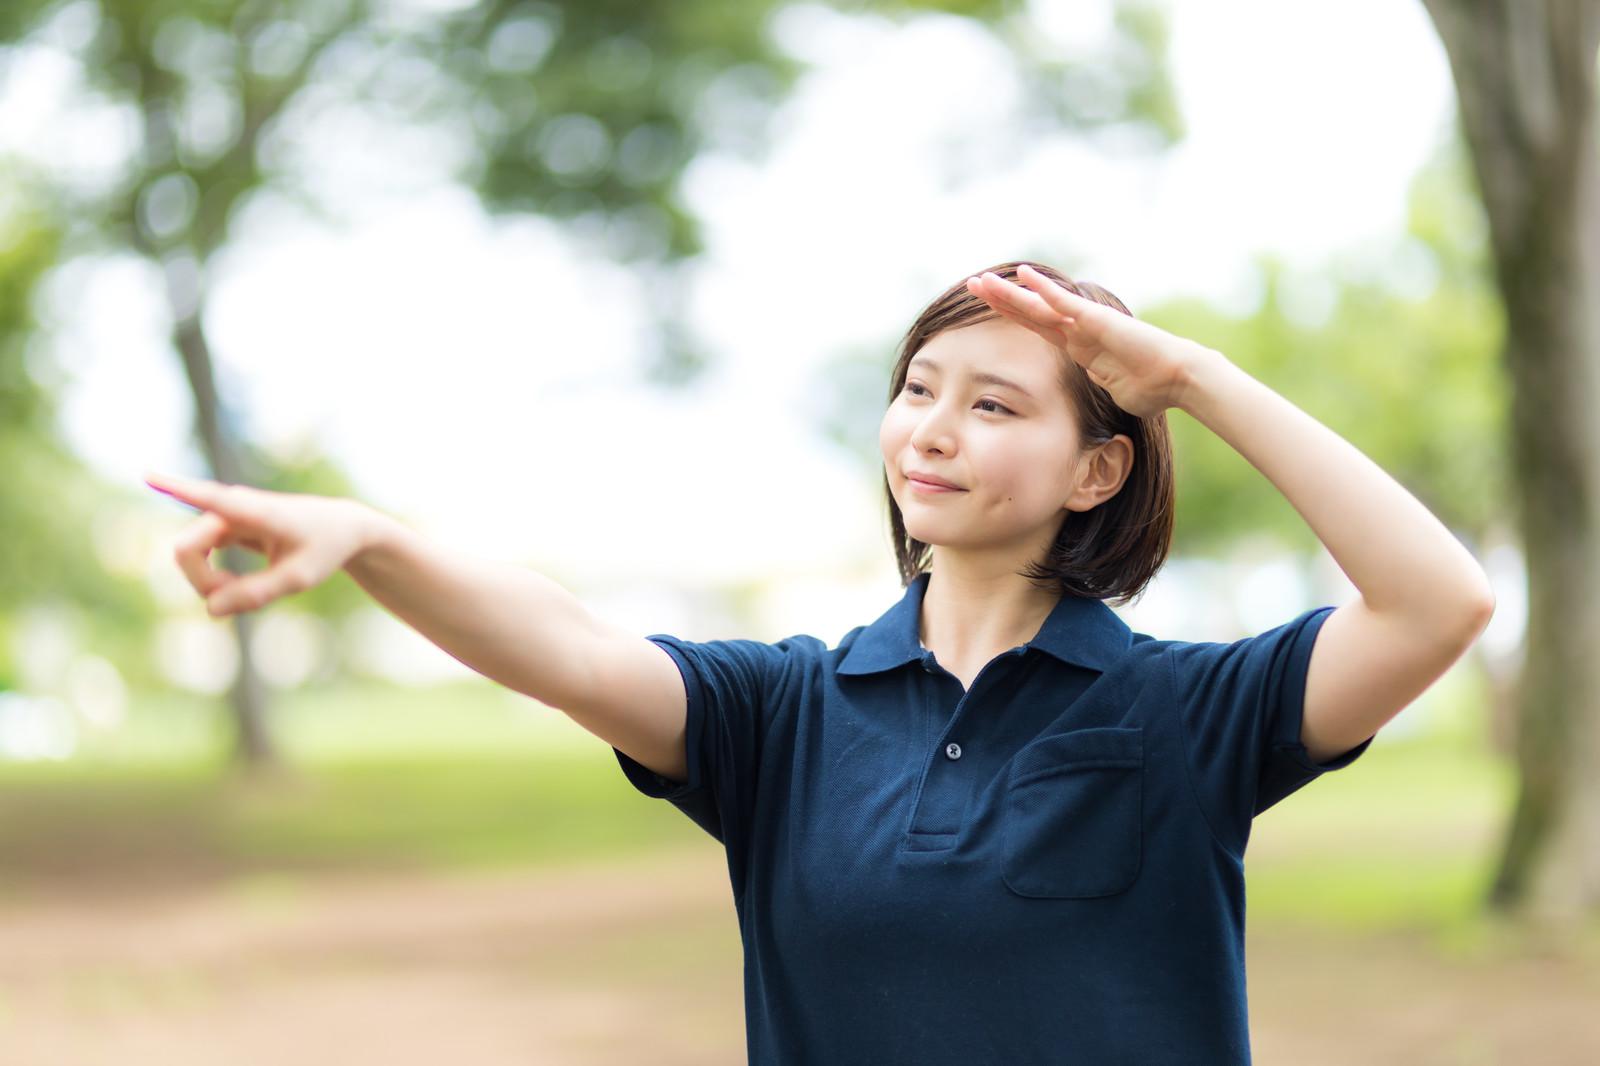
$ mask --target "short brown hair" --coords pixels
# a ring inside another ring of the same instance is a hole
[[[1105,389],[1093,382],[1077,362],[1063,351],[1061,383],[1074,405],[1085,447],[1097,446],[1122,432],[1132,440],[1134,455],[1132,470],[1118,493],[1086,512],[1069,512],[1044,562],[1032,562],[1018,574],[1043,587],[1058,588],[1063,595],[1114,600],[1119,607],[1140,594],[1165,561],[1171,543],[1175,494],[1171,440],[1165,412],[1141,419],[1119,408]],[[891,377],[889,403],[904,389],[908,363],[935,335],[1002,316],[968,289],[965,276],[929,303],[912,324],[901,343]],[[909,536],[885,472],[884,484],[894,547],[903,585],[908,585],[931,564],[931,546]],[[1027,260],[1027,264],[1073,293],[1133,316],[1119,298],[1094,282],[1072,280],[1054,268]],[[1013,282],[1021,260],[986,268]]]

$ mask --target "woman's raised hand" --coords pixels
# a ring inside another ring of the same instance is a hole
[[[151,487],[205,512],[174,540],[175,558],[188,581],[205,600],[208,613],[215,618],[258,609],[278,598],[313,587],[344,566],[364,545],[367,513],[355,500],[280,492],[171,475],[146,474],[145,480]],[[267,568],[247,574],[236,574],[210,566],[210,551],[235,544],[267,556]]]
[[[1047,339],[1083,367],[1091,380],[1106,390],[1118,407],[1138,417],[1149,417],[1179,405],[1196,363],[1217,354],[1194,341],[1169,332],[1103,304],[1076,295],[1024,263],[1018,268],[1016,283],[989,272],[967,280],[968,290],[1007,318]]]

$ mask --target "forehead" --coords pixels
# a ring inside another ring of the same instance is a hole
[[[1002,318],[942,332],[929,340],[909,361],[910,368],[920,368],[930,363],[937,364],[939,372],[968,377],[991,374],[1013,381],[1037,398],[1047,399],[1061,392],[1062,359],[1067,358],[1060,350],[1032,331]]]

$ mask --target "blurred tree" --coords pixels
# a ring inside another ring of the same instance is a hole
[[[1595,550],[1600,496],[1600,364],[1600,179],[1596,113],[1596,59],[1600,44],[1600,0],[1423,0],[1449,57],[1458,96],[1459,117],[1487,217],[1491,260],[1505,309],[1503,356],[1511,385],[1510,446],[1513,491],[1528,568],[1528,625],[1518,711],[1519,791],[1488,903],[1499,910],[1582,920],[1600,909],[1600,708],[1600,662],[1590,638],[1600,631],[1600,558]]]
[[[159,609],[144,581],[94,564],[109,532],[107,513],[98,507],[104,489],[71,453],[58,433],[55,396],[61,372],[37,342],[37,298],[43,279],[60,254],[62,232],[46,180],[20,160],[0,159],[0,470],[0,530],[4,530],[6,548],[0,566],[0,688],[10,687],[31,673],[20,660],[19,628],[31,609],[69,610],[69,624],[95,630],[82,638],[146,632]],[[109,656],[133,650],[113,640],[96,646]]]
[[[631,0],[627,3],[488,0],[455,9],[389,0],[12,0],[0,15],[0,42],[70,41],[99,104],[133,116],[132,148],[110,185],[78,193],[64,211],[73,254],[131,251],[158,267],[165,282],[173,343],[193,395],[199,447],[217,480],[270,486],[279,481],[266,458],[251,449],[219,388],[205,326],[209,274],[244,209],[265,189],[315,208],[315,159],[297,137],[321,117],[358,113],[428,132],[457,162],[457,176],[495,210],[537,212],[603,239],[606,252],[654,276],[661,346],[650,372],[658,382],[685,381],[702,366],[682,321],[678,267],[699,249],[697,227],[680,197],[679,180],[688,162],[710,145],[749,153],[764,147],[767,118],[802,69],[769,32],[778,0]],[[1159,145],[1177,136],[1177,112],[1164,69],[1165,23],[1154,5],[1123,0],[1116,4],[1117,47],[1093,64],[1068,65],[1043,52],[1021,0],[902,0],[838,5],[841,11],[900,20],[935,13],[982,23],[1014,54],[1029,91],[1017,123],[1119,128]],[[240,757],[251,767],[272,763],[261,685],[250,653],[253,616],[234,615],[242,663],[231,697]],[[235,572],[247,569],[244,553],[229,548],[222,565]]]

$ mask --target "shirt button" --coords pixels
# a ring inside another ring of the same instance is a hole
[[[960,758],[962,754],[962,750],[959,744],[952,742],[946,746],[945,752],[948,758],[952,760],[956,760]]]

